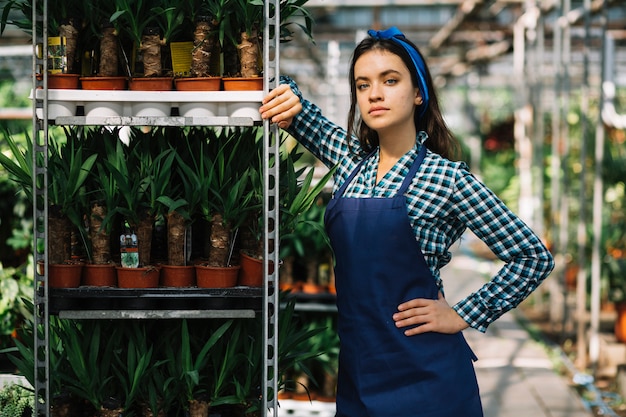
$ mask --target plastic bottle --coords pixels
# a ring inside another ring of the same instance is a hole
[[[129,268],[137,268],[139,265],[139,259],[137,237],[132,231],[127,228],[125,232],[120,235],[121,266]]]

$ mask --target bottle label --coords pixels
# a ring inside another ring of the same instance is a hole
[[[136,235],[133,232],[128,234],[122,234],[120,237],[121,266],[129,268],[137,268],[139,265],[139,259],[137,239]]]

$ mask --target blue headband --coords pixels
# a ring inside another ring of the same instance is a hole
[[[425,79],[426,69],[425,62],[415,48],[408,43],[407,44],[405,36],[397,27],[392,27],[384,31],[369,30],[368,33],[372,38],[379,40],[390,40],[401,46],[407,51],[411,58],[417,73],[418,87],[422,96],[423,102],[420,106],[420,117],[423,116],[428,106],[429,100],[429,94]]]

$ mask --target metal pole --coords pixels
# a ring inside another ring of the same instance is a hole
[[[263,372],[261,410],[263,417],[271,414],[276,417],[278,413],[277,392],[278,360],[278,345],[279,285],[278,279],[279,231],[279,169],[280,161],[279,148],[280,144],[278,127],[266,120],[263,123],[263,172],[264,182],[263,205],[263,228],[264,250],[263,263],[264,275],[262,320],[263,324],[263,359],[264,363]],[[264,4],[264,42],[263,51],[264,73],[264,96],[279,83],[280,0],[266,0]]]
[[[579,199],[580,211],[577,227],[578,263],[579,268],[577,274],[576,295],[577,345],[577,366],[582,369],[586,366],[587,356],[586,312],[587,288],[587,264],[586,260],[587,240],[587,198],[586,185],[587,170],[586,165],[588,142],[589,142],[587,132],[588,121],[587,117],[589,106],[589,67],[591,7],[590,0],[584,0],[584,24],[585,34],[583,48],[583,75],[581,97],[581,128],[582,132],[580,162],[581,166]]]
[[[593,234],[591,264],[591,313],[589,355],[591,367],[595,370],[598,364],[600,345],[599,335],[600,319],[601,255],[600,249],[602,240],[602,207],[604,191],[604,185],[602,175],[604,156],[605,130],[602,118],[599,117],[596,124],[595,141],[595,150],[593,192],[593,218],[592,222]],[[604,102],[604,92],[602,87],[606,79],[610,77],[606,74],[613,69],[606,62],[610,54],[608,50],[609,46],[606,29],[607,25],[606,6],[606,1],[602,9],[602,38],[601,61],[602,65],[601,76],[600,102]]]

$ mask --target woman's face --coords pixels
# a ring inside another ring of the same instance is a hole
[[[355,63],[354,70],[357,103],[363,120],[370,128],[377,131],[380,135],[391,128],[394,132],[414,128],[414,113],[417,105],[421,104],[422,100],[418,88],[414,87],[407,67],[399,56],[385,50],[371,50],[360,56]]]

